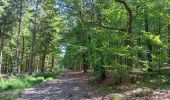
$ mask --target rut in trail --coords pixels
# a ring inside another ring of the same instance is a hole
[[[43,83],[33,88],[27,89],[23,91],[21,97],[16,100],[102,100],[103,95],[99,93],[93,88],[87,84],[87,79],[88,79],[87,75],[84,74],[79,72],[68,72],[66,73],[62,73],[61,78],[59,80],[55,80],[47,83]]]

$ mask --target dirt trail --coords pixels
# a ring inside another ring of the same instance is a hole
[[[87,75],[84,74],[79,72],[68,72],[66,73],[62,73],[61,78],[57,80],[52,81],[47,83],[43,83],[33,88],[27,89],[25,89],[22,93],[21,97],[16,100],[102,100],[103,95],[99,94],[94,88],[90,87],[87,83],[88,78]]]

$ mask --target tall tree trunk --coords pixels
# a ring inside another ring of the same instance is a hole
[[[34,17],[34,26],[32,34],[32,41],[31,50],[31,54],[29,66],[29,75],[31,75],[33,71],[34,60],[35,52],[35,48],[36,34],[36,25],[37,19],[37,15],[35,14]],[[38,3],[36,3],[36,5],[35,12],[37,12],[38,8]]]
[[[95,65],[94,71],[100,72],[99,73],[99,79],[100,81],[106,79],[106,75],[104,66],[102,65],[104,65],[104,61],[103,56],[100,51],[98,53],[96,50],[97,58],[98,56],[97,60],[98,59],[96,64]]]
[[[85,74],[87,71],[87,66],[88,68],[87,64],[87,60],[86,53],[83,53],[83,70]]]
[[[27,72],[29,72],[29,68],[30,64],[29,66],[30,62],[30,60],[31,59],[27,58],[25,64],[26,62],[26,66],[24,71]]]
[[[41,72],[43,73],[44,72],[45,64],[45,60],[46,54],[44,54],[42,58],[42,59]]]
[[[100,71],[101,75],[100,80],[104,80],[106,77],[105,69],[103,65],[104,65],[103,56],[101,56],[101,66],[100,64],[101,68],[100,70],[101,72]]]
[[[87,53],[86,53],[87,51],[84,51],[82,55],[84,56],[82,58],[83,58],[83,70],[85,74],[87,72],[88,65],[87,64],[89,64],[87,63]],[[84,26],[83,26],[84,16],[83,16],[83,4],[82,3],[80,4],[80,10],[79,10],[79,19],[81,24],[82,24],[82,26],[84,28]],[[83,46],[86,46],[86,38],[84,36],[82,40],[83,40]],[[84,29],[83,29],[84,30]]]
[[[44,72],[45,66],[45,61],[47,49],[47,47],[46,45],[44,52],[42,59],[42,60],[41,72]]]
[[[6,61],[4,71],[5,75],[6,74],[8,70],[8,63],[9,65],[8,61],[8,57],[10,56],[6,55]]]
[[[53,72],[54,65],[55,59],[54,53],[53,52],[52,57],[51,67],[50,71]]]
[[[2,72],[1,69],[2,71],[2,61],[3,55],[2,57],[3,53],[2,50],[3,52],[3,48],[4,42],[3,35],[1,33],[1,37],[0,41],[1,39],[0,52],[0,77]]]
[[[161,56],[162,52],[161,54],[161,48],[159,46],[159,59],[158,57],[159,61],[158,65],[159,69],[158,67],[159,73],[161,73],[161,68],[162,64],[161,60]],[[159,28],[158,26],[158,32],[161,37],[161,17],[159,16],[158,24]]]
[[[20,73],[20,34],[21,30],[22,16],[22,2],[21,0],[19,7],[20,5],[19,19],[18,31],[17,42],[16,55],[16,59],[15,66],[13,70],[13,73],[15,76],[16,72]],[[17,68],[17,72],[16,70]]]
[[[168,49],[169,47],[168,52],[168,64],[170,64],[170,23],[168,26]]]
[[[22,49],[21,62],[21,66],[20,64],[21,68],[21,71],[23,71],[24,64],[23,60],[24,62],[24,58],[25,48],[25,39],[24,34],[23,32],[22,39]]]
[[[147,40],[147,44],[148,50],[147,59],[149,63],[149,66],[152,67],[152,46],[149,40]],[[148,16],[148,12],[146,8],[144,10],[144,22],[145,28],[145,32],[149,32],[149,27]]]
[[[11,60],[11,55],[9,55],[8,59],[7,72],[8,74],[10,70]]]
[[[11,72],[11,68],[13,72],[13,60],[14,62],[13,57],[13,49],[12,44],[10,39],[10,65],[9,63],[10,67],[9,65],[10,68],[9,68]]]

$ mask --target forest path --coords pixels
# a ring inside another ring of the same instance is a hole
[[[78,72],[63,72],[60,79],[57,79],[53,81],[45,83],[43,83],[33,88],[27,89],[25,89],[22,93],[21,97],[16,100],[102,100],[103,96],[103,95],[99,93],[93,88],[87,84],[88,78],[87,74],[82,73]]]

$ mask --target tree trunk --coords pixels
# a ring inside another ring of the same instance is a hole
[[[101,66],[100,64],[101,68],[101,75],[100,80],[104,80],[106,78],[105,69],[103,66],[104,64],[103,57],[101,57]]]
[[[20,34],[21,30],[22,16],[22,2],[20,2],[20,6],[19,4],[20,8],[19,20],[18,31],[17,42],[16,55],[16,59],[15,66],[13,70],[13,73],[15,76],[16,72],[20,73],[21,69],[20,71]],[[16,70],[17,68],[17,71]]]
[[[14,62],[13,57],[13,49],[12,44],[10,39],[10,53],[11,51],[10,56],[10,61],[9,68],[11,72],[11,68],[13,72],[13,60]]]
[[[83,53],[83,70],[85,74],[87,71],[88,66],[87,65],[87,60],[86,53]]]
[[[161,72],[161,68],[162,64],[161,60],[161,56],[162,52],[161,54],[161,48],[159,48],[159,59],[158,57],[159,61],[158,66],[159,67],[158,70],[160,74]],[[158,24],[159,28],[158,29],[159,34],[161,37],[161,18],[159,16]]]
[[[6,55],[6,58],[5,67],[3,71],[5,75],[6,74],[8,69],[8,55]]]
[[[30,59],[27,58],[26,61],[26,66],[24,71],[27,72],[29,72],[29,68],[30,64],[29,66],[30,62]]]
[[[10,71],[11,63],[11,55],[9,55],[8,60],[7,73],[11,72]]]
[[[42,59],[42,60],[41,72],[44,72],[45,66],[45,61],[47,48],[46,46],[44,52]]]
[[[34,28],[32,34],[32,41],[31,50],[31,54],[29,66],[29,75],[31,75],[33,71],[33,64],[34,66],[33,62],[34,63],[35,49],[36,33],[36,27],[37,15],[34,15]],[[38,9],[38,2],[36,5],[35,11],[39,10]]]
[[[46,54],[44,54],[42,58],[42,59],[41,72],[43,73],[44,72],[45,64],[45,60]]]
[[[54,53],[53,55],[52,53],[52,58],[51,67],[50,71],[53,72],[54,65],[55,59]]]
[[[2,72],[1,69],[2,71],[2,60],[3,56],[2,56],[3,54],[2,50],[3,52],[3,48],[4,42],[3,35],[1,33],[2,37],[1,35],[1,41],[0,54],[0,77]]]
[[[25,38],[23,33],[22,40],[22,49],[21,62],[21,66],[20,64],[21,68],[21,71],[23,71],[24,61],[23,63],[25,50],[24,47],[25,49]]]
[[[149,40],[147,40],[147,44],[148,50],[147,59],[149,63],[149,67],[152,67],[152,46]],[[144,21],[145,25],[144,23],[145,27],[145,32],[149,32],[149,27],[148,16],[148,12],[146,8],[144,10]]]
[[[2,47],[0,50],[0,77],[2,72],[2,70],[1,72],[2,68]],[[1,44],[1,46],[2,46],[2,45]]]
[[[82,54],[83,58],[82,56],[83,60],[83,72],[86,73],[87,71],[87,56],[86,51]],[[80,22],[82,25],[83,28],[84,26],[83,25],[84,17],[82,12],[83,10],[83,4],[80,4],[79,17]],[[86,38],[84,36],[83,41],[83,46],[87,45],[86,44]]]
[[[168,48],[169,46],[168,53],[168,64],[170,64],[170,23],[168,26]]]

